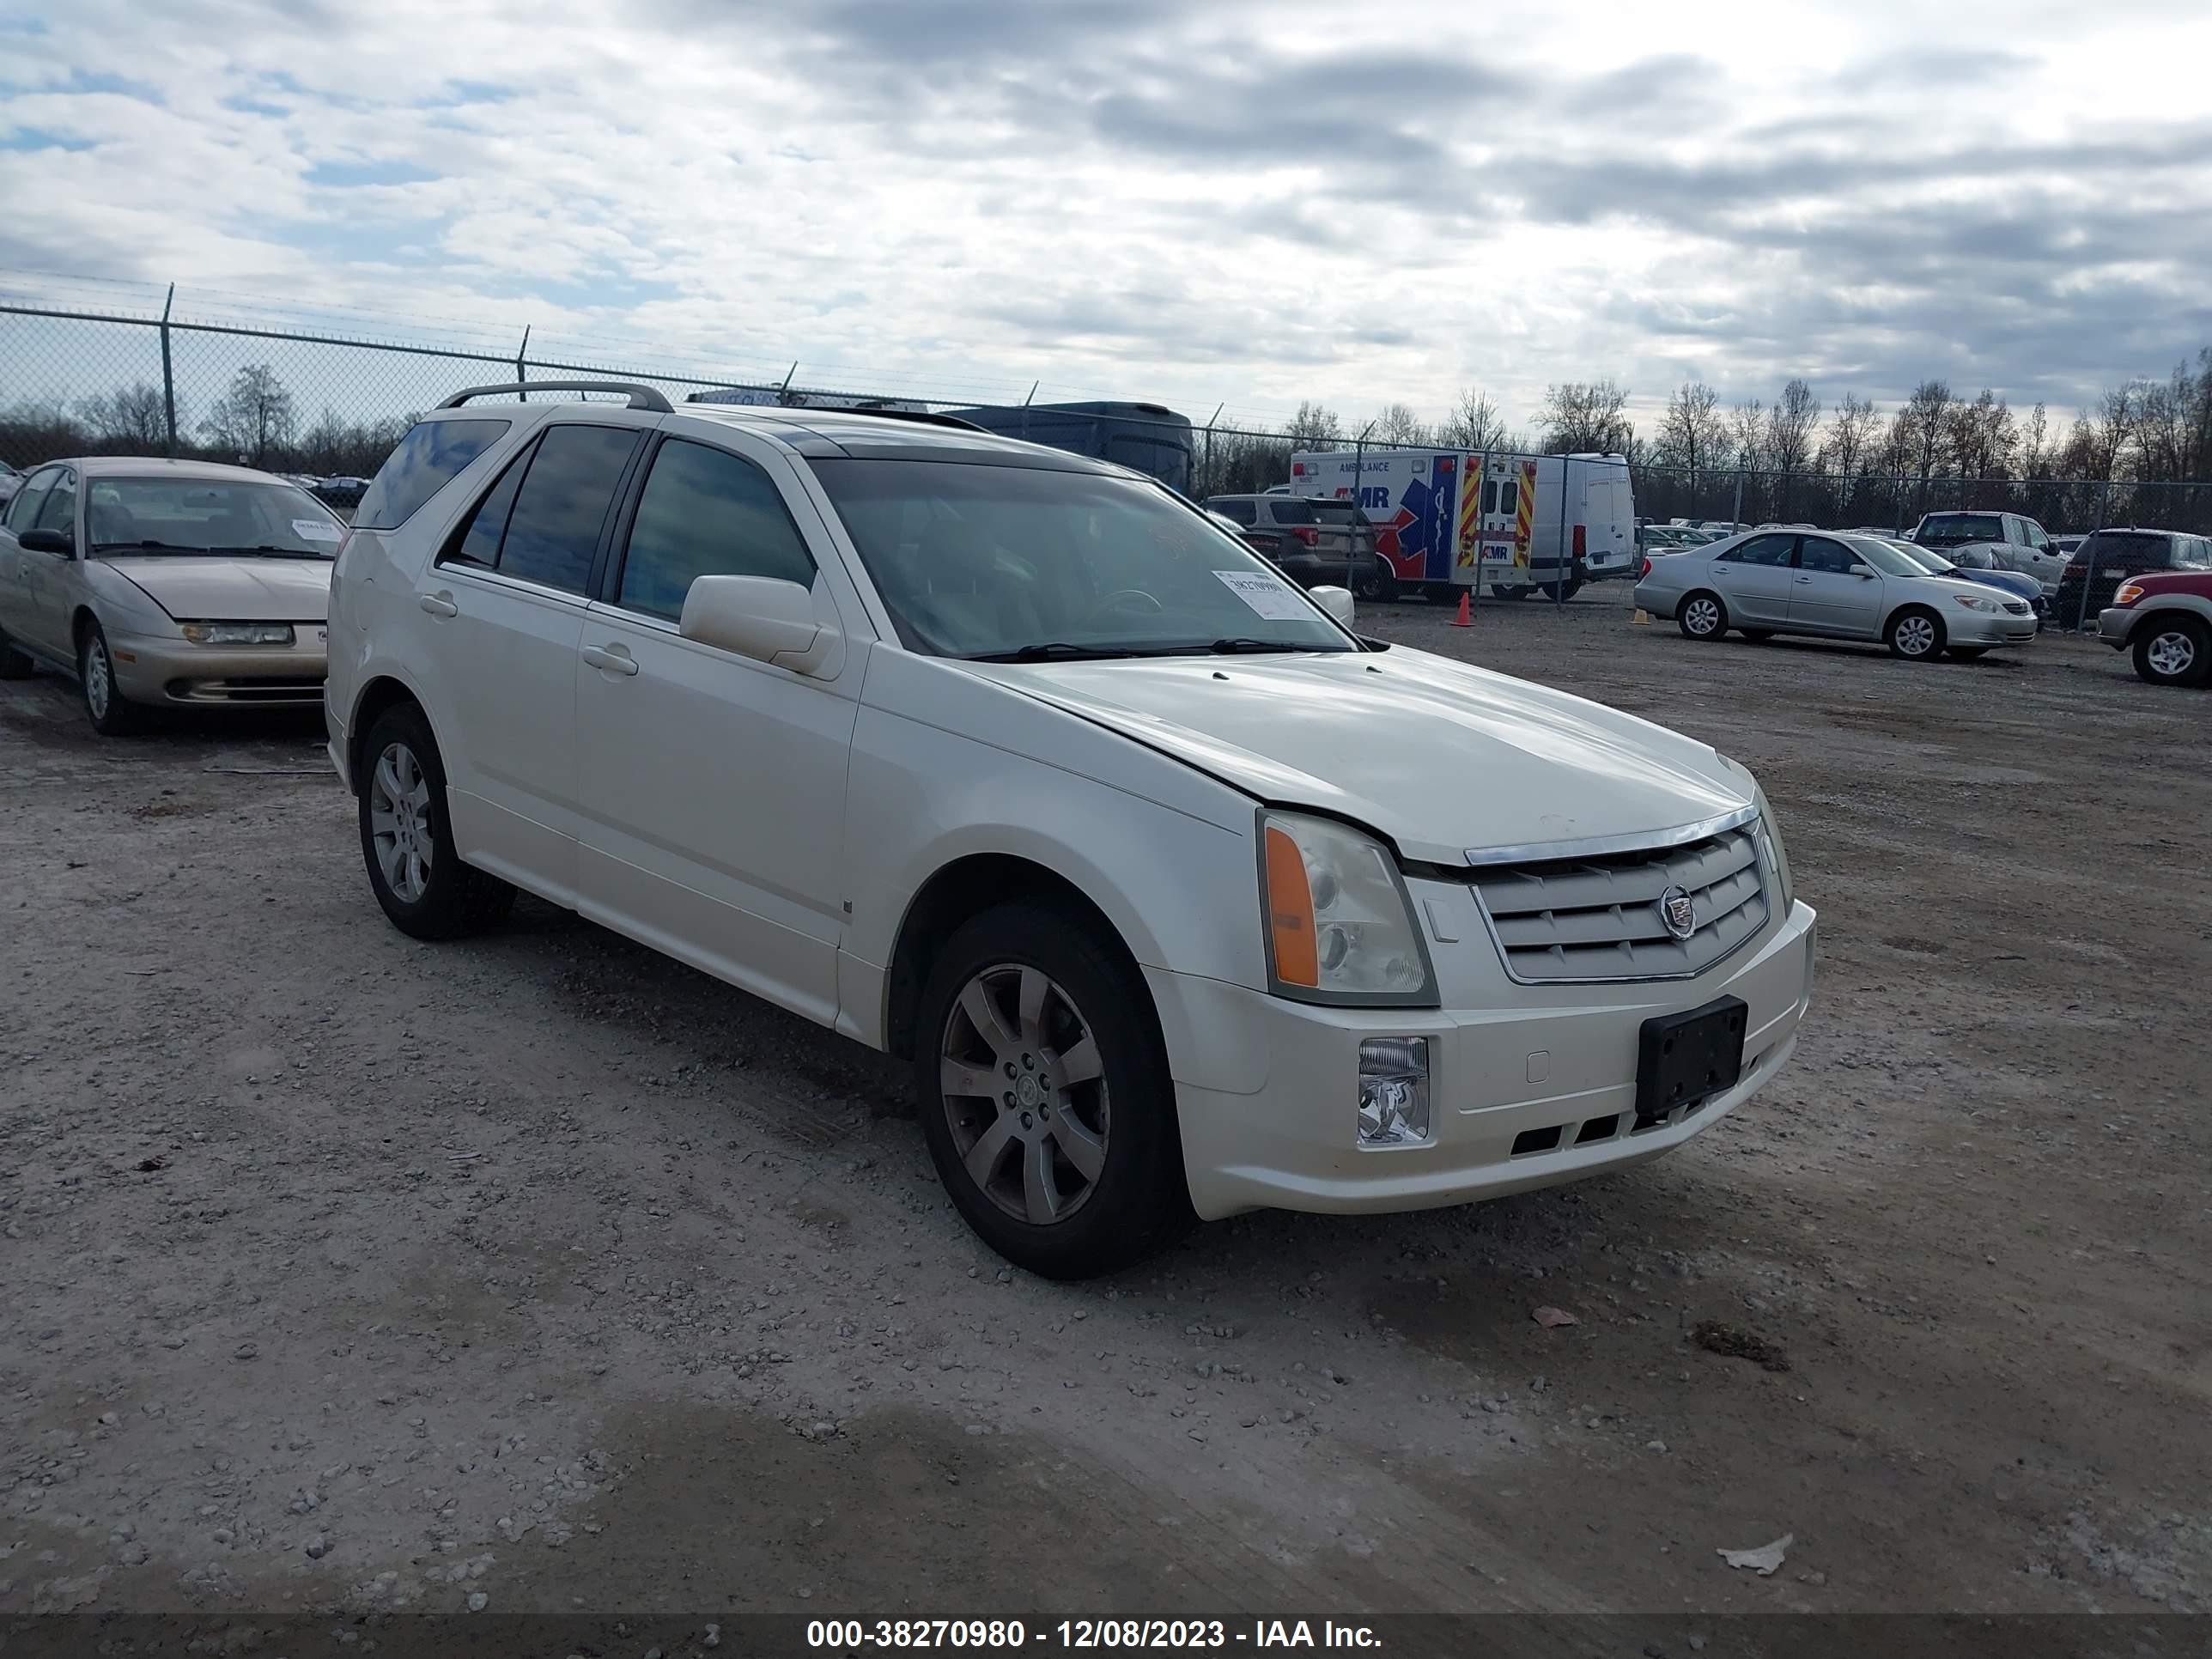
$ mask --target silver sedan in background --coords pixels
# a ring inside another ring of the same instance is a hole
[[[1920,661],[1942,654],[1972,659],[1995,647],[2031,643],[2038,623],[2030,603],[1991,587],[1934,574],[1884,540],[1850,533],[1784,528],[1739,533],[1705,548],[1656,556],[1648,560],[1633,596],[1638,608],[1673,621],[1692,640],[1719,640],[1732,628],[1753,641],[1784,633],[1886,643],[1894,656]]]

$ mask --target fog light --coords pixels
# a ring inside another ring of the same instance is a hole
[[[1428,1038],[1372,1038],[1362,1041],[1358,1056],[1358,1139],[1361,1146],[1374,1148],[1420,1145],[1430,1140],[1431,1120]]]

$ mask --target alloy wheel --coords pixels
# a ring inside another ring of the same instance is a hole
[[[1698,599],[1692,602],[1685,619],[1692,632],[1701,636],[1713,633],[1719,622],[1718,605],[1709,599]]]
[[[112,676],[104,641],[95,634],[88,642],[84,672],[84,690],[88,706],[95,720],[106,720],[112,691]]]
[[[1033,1225],[1048,1225],[1066,1220],[1091,1198],[1104,1168],[1111,1116],[1103,1064],[1091,1025],[1061,986],[1035,967],[1000,963],[970,977],[949,1012],[939,1043],[940,1093],[957,1153],[975,1188],[1006,1214]]]
[[[434,850],[429,818],[430,792],[428,781],[416,756],[405,744],[395,743],[386,746],[379,757],[370,778],[369,799],[372,842],[380,872],[391,891],[404,903],[418,902],[427,890]]]
[[[2149,666],[2162,678],[2175,679],[2185,677],[2196,664],[2197,654],[2196,643],[2185,632],[2173,630],[2160,634],[2151,641],[2145,653]]]
[[[1895,637],[1901,654],[1910,657],[1920,657],[1929,653],[1936,646],[1936,625],[1924,617],[1912,616],[1904,619],[1896,626]]]

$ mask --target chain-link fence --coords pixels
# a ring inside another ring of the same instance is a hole
[[[799,367],[740,357],[717,363],[514,331],[511,342],[481,325],[380,326],[407,337],[369,338],[332,325],[328,312],[299,313],[275,302],[143,289],[88,296],[63,284],[53,291],[0,291],[0,460],[19,468],[69,454],[165,453],[234,461],[313,478],[335,505],[356,495],[416,416],[468,384],[585,378],[651,384],[670,398],[780,404],[882,402],[911,409],[964,410],[1000,430],[1079,445],[1036,429],[1017,383],[938,380],[921,386],[908,374],[799,374]],[[1627,468],[1638,518],[1753,525],[1771,522],[1909,531],[1924,512],[1951,509],[2020,513],[2057,536],[2124,524],[2212,533],[2212,484],[2106,480],[2022,479],[1668,467],[1636,463]],[[1295,431],[1213,416],[1201,425],[1157,404],[1072,404],[1062,409],[1112,410],[1087,428],[1090,452],[1150,470],[1195,498],[1260,492],[1291,482],[1291,455],[1304,448],[1381,454],[1440,447]]]

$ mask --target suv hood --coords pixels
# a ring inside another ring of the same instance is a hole
[[[95,562],[127,578],[148,594],[172,617],[181,621],[323,622],[326,617],[334,561],[268,556],[164,554],[103,557]]]
[[[1358,822],[1389,838],[1407,860],[1458,866],[1470,848],[1655,833],[1705,820],[1753,804],[1752,787],[1705,744],[1586,700],[1402,647],[1382,653],[1144,659],[1037,665],[959,664],[963,667],[1180,759],[1268,803],[1318,809]]]

